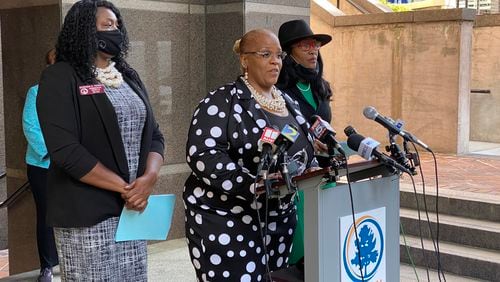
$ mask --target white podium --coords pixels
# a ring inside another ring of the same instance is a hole
[[[362,281],[358,265],[362,265],[364,281],[399,281],[400,262],[399,247],[399,175],[390,173],[386,167],[375,161],[365,161],[358,163],[350,164],[348,167],[352,190],[358,236],[361,244],[361,262],[358,256],[358,250],[356,246],[349,192],[349,188],[345,177],[336,182],[336,186],[326,189],[321,188],[325,182],[324,176],[329,173],[329,169],[324,169],[299,176],[294,179],[299,189],[304,190],[304,237],[305,259],[305,282]],[[346,176],[346,170],[339,170],[339,176]]]

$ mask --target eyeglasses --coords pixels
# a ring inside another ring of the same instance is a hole
[[[302,50],[303,51],[310,51],[311,49],[315,51],[319,50],[321,48],[322,44],[320,41],[314,40],[306,40],[304,41],[298,42],[295,46]]]
[[[274,53],[270,51],[257,51],[255,52],[245,52],[242,54],[254,54],[259,56],[263,58],[264,59],[270,59],[272,55],[276,54],[275,55],[277,59],[282,60],[287,56],[287,53],[283,51],[282,51],[275,53]]]

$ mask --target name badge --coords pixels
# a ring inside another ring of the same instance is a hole
[[[80,86],[79,89],[80,95],[86,95],[103,94],[105,93],[105,89],[103,85],[101,84],[97,84],[95,85],[88,85]]]

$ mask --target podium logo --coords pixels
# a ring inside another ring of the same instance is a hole
[[[359,250],[356,244],[356,238],[354,228],[352,223],[345,236],[342,251],[342,261],[345,272],[351,281],[359,282],[364,281],[385,281],[385,269],[381,275],[377,275],[380,266],[384,255],[384,233],[376,218],[370,215],[364,215],[356,220],[356,225],[359,241]],[[363,279],[362,278],[360,269],[362,269]]]

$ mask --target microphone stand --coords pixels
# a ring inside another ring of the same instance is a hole
[[[404,139],[403,142],[403,146],[405,153],[406,151],[406,156],[410,162],[413,169],[414,169],[420,165],[420,162],[418,154],[415,152],[416,153],[411,152],[408,148],[408,141]],[[416,175],[416,171],[415,174],[413,175]]]
[[[287,155],[288,157],[286,150],[283,154],[283,162],[281,165],[281,171],[282,175],[287,187],[287,194],[290,194],[296,192],[296,188],[292,183],[288,168]]]
[[[403,140],[403,145],[404,151],[402,150],[395,140],[396,134],[390,133],[389,135],[389,139],[390,145],[386,147],[386,151],[390,153],[391,157],[397,161],[400,164],[406,168],[410,171],[412,175],[416,175],[415,167],[412,162],[411,164],[407,156],[408,155],[412,155],[408,153],[407,142],[406,140]]]

